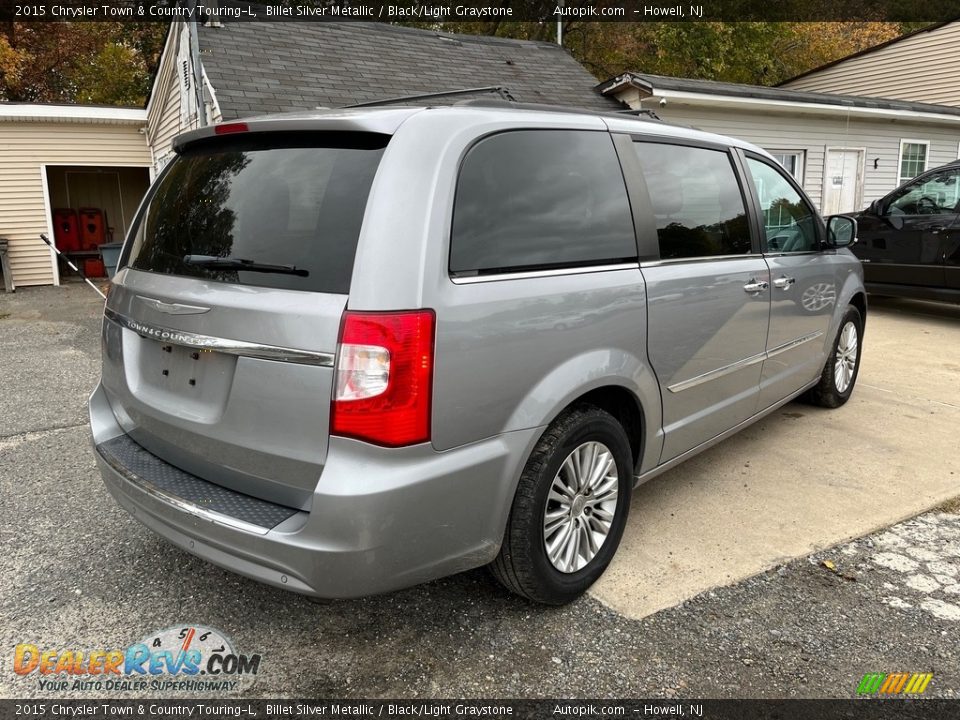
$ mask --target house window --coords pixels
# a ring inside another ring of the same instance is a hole
[[[899,169],[898,186],[926,171],[929,146],[929,141],[907,140],[901,140],[900,149]]]
[[[802,184],[803,180],[805,151],[791,150],[771,150],[769,151],[774,158],[797,182]]]

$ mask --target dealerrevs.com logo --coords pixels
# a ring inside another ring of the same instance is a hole
[[[253,680],[260,670],[261,654],[240,654],[223,634],[211,628],[194,625],[171,628],[155,633],[123,649],[59,649],[43,648],[31,643],[22,643],[15,646],[13,669],[18,676],[37,676],[38,689],[51,692],[64,691],[193,691],[202,692],[239,690],[243,680]]]

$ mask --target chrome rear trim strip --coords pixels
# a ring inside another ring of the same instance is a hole
[[[333,367],[335,357],[333,353],[305,350],[233,340],[166,328],[138,321],[107,308],[103,312],[106,319],[143,337],[176,345],[240,356],[280,362],[328,367]]]
[[[768,351],[754,355],[736,362],[708,372],[687,380],[668,386],[670,392],[677,393],[715,379],[773,357],[819,337],[823,335],[823,331],[817,331],[780,345]]]

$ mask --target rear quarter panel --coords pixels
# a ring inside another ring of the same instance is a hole
[[[589,116],[539,116],[536,120],[511,113],[486,113],[484,120],[455,108],[419,113],[400,127],[387,149],[373,187],[356,258],[348,307],[360,310],[434,308],[438,317],[432,419],[433,446],[441,451],[506,432],[548,425],[575,397],[603,385],[619,385],[636,394],[645,415],[645,458],[658,458],[660,449],[660,393],[646,361],[646,313],[643,281],[638,266],[617,270],[456,285],[448,274],[449,242],[456,180],[462,157],[478,138],[503,130],[529,128],[607,131],[603,120]]]

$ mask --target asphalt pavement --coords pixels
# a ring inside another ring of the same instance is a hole
[[[713,557],[707,581],[688,582],[683,563],[672,568],[669,536],[652,549],[636,543],[645,530],[634,527],[616,568],[659,568],[649,591],[667,602],[621,606],[600,590],[564,608],[535,607],[500,590],[481,569],[392,594],[354,601],[316,602],[230,574],[165,544],[118,508],[102,486],[90,451],[84,404],[98,371],[99,299],[87,288],[73,284],[60,288],[20,289],[14,296],[0,295],[0,536],[0,697],[81,697],[129,695],[104,691],[54,691],[40,688],[36,673],[19,677],[13,670],[14,647],[22,642],[56,650],[124,647],[166,628],[200,625],[221,630],[241,652],[262,654],[260,672],[223,697],[611,697],[853,697],[864,673],[933,672],[925,697],[957,697],[960,692],[960,504],[930,495],[853,540],[860,519],[847,508],[851,532],[806,536],[796,556],[762,557],[755,575],[738,560],[724,568],[724,555]],[[813,432],[827,420],[806,406],[791,403],[744,447],[716,449],[709,464],[717,474],[732,477],[801,434]],[[896,348],[932,329],[954,338],[960,331],[960,312],[924,303],[877,301],[869,322],[889,329],[888,347],[876,361],[896,366]],[[854,410],[846,427],[841,409],[820,430],[848,447],[832,456],[841,465],[836,476],[862,482],[875,475],[874,460],[864,461],[857,438],[866,421]],[[954,362],[932,352],[903,368],[903,392],[920,397],[939,382],[933,365]],[[914,412],[910,434],[918,444],[941,435],[934,423],[957,422],[948,406],[935,414]],[[688,494],[680,512],[714,518],[710,493]],[[957,448],[934,446],[943,467],[956,468]],[[680,540],[697,549],[695,527],[689,525]],[[936,396],[948,405],[957,385],[953,367],[953,385]],[[872,401],[868,382],[854,395]],[[875,483],[858,491],[883,493],[885,485]],[[904,461],[893,474],[916,472]],[[804,532],[788,522],[783,532]],[[642,523],[642,510],[630,522]]]

